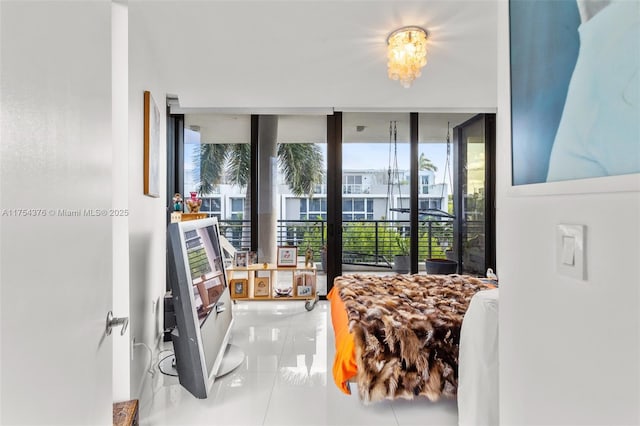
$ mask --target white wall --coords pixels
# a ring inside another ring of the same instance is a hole
[[[3,2],[0,6],[2,140],[0,168],[0,202],[3,214],[22,208],[41,213],[36,216],[1,215],[0,272],[2,294],[0,323],[2,344],[0,424],[111,424],[111,342],[116,336],[104,336],[106,313],[111,309],[112,267],[112,221],[110,216],[60,216],[57,209],[108,209],[112,206],[111,35],[111,5],[109,1],[83,2]]]
[[[639,365],[640,324],[639,320],[640,246],[640,176],[636,175],[511,188],[508,58],[508,10],[506,2],[499,2],[497,160],[497,256],[500,281],[500,422],[505,425],[585,424],[606,425],[639,423],[640,377]],[[559,275],[555,267],[555,231],[559,223],[585,224],[587,229],[586,252],[588,279],[582,282]]]
[[[113,189],[112,207],[119,214],[113,217],[113,311],[115,317],[130,317],[129,304],[129,198],[128,126],[128,9],[126,4],[112,2],[112,96],[113,156],[114,160],[112,169]],[[131,395],[130,384],[130,328],[127,328],[125,335],[114,340],[113,357],[113,398],[114,402],[129,400]]]
[[[165,292],[166,272],[166,208],[165,204],[166,182],[166,88],[163,84],[163,69],[156,65],[157,61],[145,38],[139,35],[139,21],[142,13],[140,3],[132,2],[129,6],[129,197],[129,236],[131,336],[138,344],[134,344],[131,368],[131,390],[133,398],[140,398],[143,385],[152,383],[148,371],[151,361],[148,349],[152,349],[155,365],[161,328],[163,324],[163,308],[161,299]],[[160,198],[152,198],[143,194],[143,94],[145,90],[150,91],[160,111]]]

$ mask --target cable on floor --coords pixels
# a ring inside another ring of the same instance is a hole
[[[153,378],[155,375],[155,370],[154,372],[152,368],[153,356],[153,352],[149,346],[143,342],[135,342],[133,345],[134,349],[137,346],[142,346],[146,348],[149,354],[149,367],[147,371]]]

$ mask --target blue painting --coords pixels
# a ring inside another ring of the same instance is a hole
[[[512,168],[513,184],[518,185],[627,174],[640,173],[640,111],[639,107],[640,87],[640,2],[633,0],[510,0],[511,117],[512,121]]]

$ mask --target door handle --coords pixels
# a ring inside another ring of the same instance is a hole
[[[121,326],[121,335],[124,335],[128,326],[129,321],[129,317],[114,317],[112,311],[109,311],[107,315],[106,322],[106,327],[105,332],[107,336],[111,335],[112,329],[115,327]]]

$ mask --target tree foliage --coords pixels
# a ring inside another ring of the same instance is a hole
[[[200,195],[212,193],[215,187],[220,184],[228,154],[229,146],[225,144],[201,144],[198,152],[194,153],[194,162],[199,165],[200,173],[200,181],[197,186],[197,190]]]
[[[424,153],[420,153],[418,165],[419,165],[419,170],[421,171],[425,171],[429,170],[435,172],[439,169],[435,166],[431,160],[426,157]]]
[[[324,175],[324,163],[322,154],[320,149],[316,144],[294,143],[289,143],[285,144],[278,144],[277,152],[280,167],[284,175],[286,181],[293,194],[297,196],[309,196],[313,195],[315,185],[322,183]]]
[[[197,188],[200,195],[212,193],[216,185],[222,183],[223,179],[232,184],[242,187],[249,185],[250,175],[251,149],[249,144],[210,144],[204,143],[195,157],[200,168],[200,181]],[[278,144],[278,159],[281,170],[292,193],[297,196],[312,195],[315,185],[322,183],[324,176],[324,160],[320,149],[316,144],[308,143],[290,143],[286,144]]]

